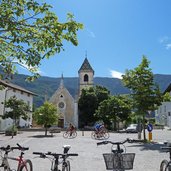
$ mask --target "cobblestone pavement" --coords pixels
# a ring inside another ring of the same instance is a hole
[[[62,147],[65,143],[71,145],[70,153],[77,153],[80,155],[77,157],[72,157],[70,161],[71,163],[71,171],[106,171],[105,165],[102,154],[110,152],[111,148],[111,145],[107,145],[99,146],[98,147],[96,143],[100,141],[91,139],[91,132],[87,131],[86,132],[78,131],[78,136],[74,139],[63,139],[63,132],[55,134],[53,137],[44,137],[44,132],[36,132],[22,132],[13,138],[6,136],[3,134],[0,135],[0,146],[4,146],[9,145],[13,146],[17,143],[30,148],[29,151],[25,152],[25,157],[31,159],[34,167],[34,171],[50,171],[50,161],[46,159],[35,158],[35,155],[32,154],[33,151],[46,152],[51,151],[59,153],[63,151]],[[141,143],[133,143],[131,144],[127,143],[125,144],[127,152],[136,153],[134,163],[134,167],[133,171],[159,171],[160,162],[164,159],[169,159],[168,153],[166,153],[161,151],[160,147],[163,146],[162,142],[167,141],[171,141],[171,131],[166,129],[162,130],[154,130],[152,134],[154,143],[143,144]],[[137,139],[137,134],[115,133],[110,133],[110,137],[109,140],[114,141],[121,141],[127,138],[132,138]],[[15,151],[9,154],[16,157],[19,152]],[[12,161],[11,165],[13,166],[16,164]],[[148,139],[148,132],[147,137]]]

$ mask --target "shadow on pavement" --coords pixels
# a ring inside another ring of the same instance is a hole
[[[134,144],[136,143],[129,145],[129,148],[133,147],[131,148],[139,147],[141,151],[148,151],[146,150],[151,151],[149,150],[154,151],[156,150],[162,153],[163,152],[165,152],[160,148],[165,146],[167,145],[156,143],[142,143]]]
[[[51,138],[55,136],[51,135],[32,135],[34,136],[30,136],[28,137],[35,138]]]

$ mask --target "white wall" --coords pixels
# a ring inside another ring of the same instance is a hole
[[[0,113],[1,117],[8,109],[5,109],[4,106],[5,98],[6,100],[6,101],[11,97],[15,95],[17,99],[23,100],[24,102],[30,106],[30,111],[32,111],[33,101],[33,95],[29,94],[25,92],[22,92],[22,91],[9,88],[7,89],[8,88],[1,90],[0,91]],[[12,121],[8,119],[2,120],[1,118],[0,126],[0,130],[3,130],[10,126],[11,126],[12,122]],[[32,114],[33,113],[29,112],[29,119],[26,120],[26,121],[22,119],[20,119],[20,123],[19,121],[20,126],[29,126],[32,121]]]
[[[157,109],[155,113],[156,121],[160,124],[162,124],[171,128],[171,102],[163,102],[161,106],[159,106],[158,111]]]

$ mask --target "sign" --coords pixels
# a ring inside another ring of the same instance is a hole
[[[152,132],[153,128],[152,124],[148,124],[147,127],[148,132]]]

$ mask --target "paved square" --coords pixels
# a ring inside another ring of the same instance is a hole
[[[59,153],[63,152],[62,146],[66,144],[71,145],[70,153],[77,153],[80,155],[77,157],[72,157],[70,161],[71,163],[71,171],[106,171],[105,165],[102,154],[110,152],[111,148],[111,144],[99,146],[98,147],[96,143],[100,141],[91,139],[91,131],[85,131],[83,136],[83,131],[78,131],[78,136],[74,139],[63,139],[63,132],[54,134],[54,137],[39,137],[39,135],[44,135],[44,132],[22,132],[13,138],[6,136],[3,134],[0,135],[0,146],[4,146],[8,145],[15,146],[17,142],[22,145],[31,148],[25,152],[25,157],[31,159],[33,163],[34,171],[50,171],[50,160],[46,159],[35,158],[36,156],[32,154],[33,151],[46,152],[50,151]],[[127,152],[136,153],[134,163],[134,167],[133,171],[143,171],[141,170],[150,171],[158,171],[159,169],[160,163],[164,158],[168,159],[169,157],[168,153],[165,153],[160,150],[160,147],[163,146],[160,142],[167,141],[165,140],[171,141],[171,131],[166,129],[164,130],[153,130],[153,140],[159,143],[152,144],[154,143],[148,144],[133,143],[131,144],[127,143],[125,144]],[[109,140],[114,141],[121,141],[127,138],[133,138],[137,139],[137,134],[115,133],[110,133],[110,137]],[[9,154],[16,157],[19,152],[15,151]],[[148,138],[148,132],[147,135]]]

